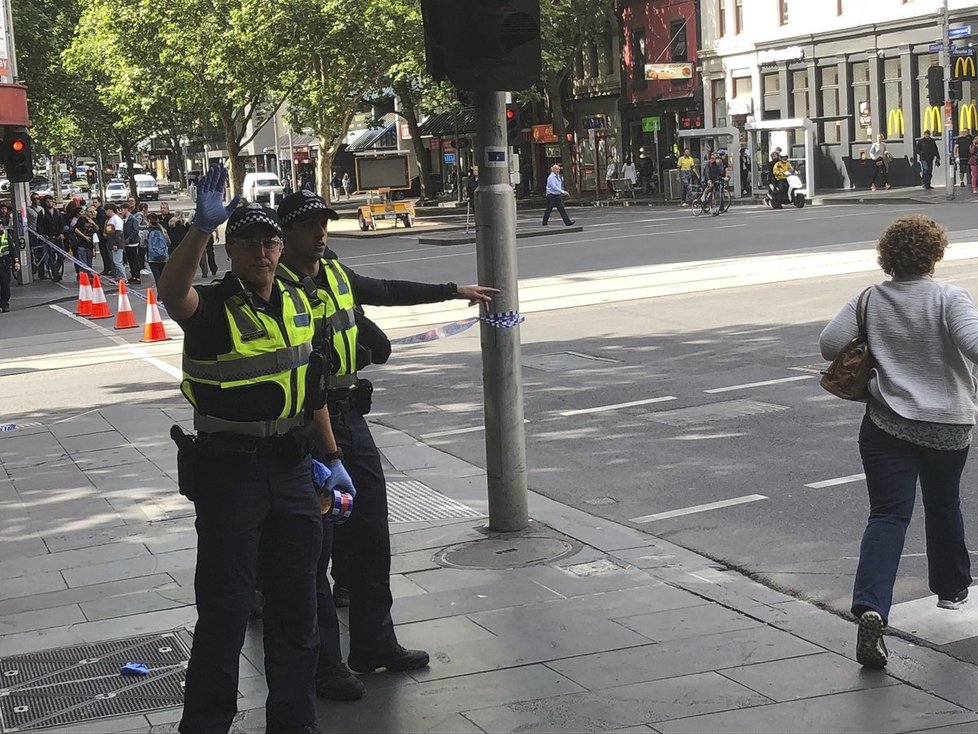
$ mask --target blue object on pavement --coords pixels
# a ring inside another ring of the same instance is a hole
[[[120,675],[125,676],[144,676],[149,674],[149,668],[147,664],[129,662],[122,666],[120,671]]]

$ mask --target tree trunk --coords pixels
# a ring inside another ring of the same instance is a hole
[[[244,166],[242,161],[239,156],[242,147],[239,142],[236,135],[226,133],[226,144],[229,160],[229,169],[230,197],[246,194],[242,191],[244,175]]]
[[[175,135],[170,139],[171,146],[174,152],[174,158],[176,162],[177,182],[181,189],[185,183],[185,164],[183,154],[183,150],[179,136]]]
[[[395,89],[402,104],[401,114],[407,122],[418,166],[420,181],[420,195],[422,200],[434,198],[434,193],[431,177],[431,160],[429,152],[424,146],[420,133],[415,102],[411,94],[410,86],[406,82],[402,81],[395,84]]]
[[[567,138],[563,105],[563,97],[561,89],[563,80],[557,79],[547,83],[547,90],[550,101],[554,133],[557,137],[561,152],[561,157],[564,168],[563,179],[565,189],[571,197],[577,197],[576,177],[573,165],[570,143]]]
[[[121,144],[122,156],[127,166],[127,177],[131,197],[135,199],[138,207],[139,202],[138,193],[135,178],[136,173],[134,167],[135,163],[133,153],[133,145],[128,141],[128,137],[124,137]]]
[[[331,203],[332,191],[330,184],[332,177],[332,165],[335,158],[335,147],[331,145],[329,148],[324,148],[323,144],[324,138],[320,136],[320,148],[318,160],[318,164],[316,188],[319,195],[328,202]]]

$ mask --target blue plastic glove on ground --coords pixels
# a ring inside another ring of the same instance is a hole
[[[332,474],[329,468],[324,464],[314,459],[311,462],[312,477],[314,485],[317,489],[323,489],[326,485],[328,480]]]
[[[149,667],[144,663],[128,662],[120,668],[120,675],[125,676],[145,676],[149,674]]]
[[[356,491],[350,476],[340,460],[334,460],[327,465],[331,474],[325,485],[326,491],[331,491],[337,489],[344,491],[355,497]]]
[[[228,179],[228,171],[222,164],[213,164],[203,178],[199,182],[197,194],[196,209],[193,221],[193,226],[206,233],[213,233],[219,225],[226,221],[237,206],[240,197],[235,197],[227,207],[223,202],[223,198]]]

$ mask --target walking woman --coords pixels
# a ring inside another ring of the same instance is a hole
[[[972,372],[978,359],[978,310],[964,288],[933,280],[932,275],[948,244],[945,230],[926,216],[907,216],[896,219],[883,234],[877,246],[879,264],[890,279],[869,289],[865,303],[865,326],[875,365],[869,385],[870,398],[860,429],[858,443],[869,495],[870,513],[861,544],[851,610],[858,620],[856,661],[869,668],[883,668],[888,660],[882,632],[887,625],[897,571],[914,505],[918,476],[924,505],[929,586],[942,609],[956,609],[966,600],[972,579],[959,499],[959,482],[966,462],[976,418],[976,384]],[[858,333],[855,309],[857,294],[825,328],[819,339],[822,356],[832,360]]]

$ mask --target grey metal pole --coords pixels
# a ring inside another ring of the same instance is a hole
[[[490,530],[509,532],[522,530],[528,525],[527,476],[520,336],[520,327],[499,328],[481,322],[489,516]],[[505,114],[505,93],[479,90],[475,95],[477,138],[476,162],[479,166],[479,184],[475,193],[476,244],[479,283],[501,289],[492,304],[493,313],[519,310],[516,245],[516,209],[514,193],[509,178],[509,158],[512,150],[507,146]]]
[[[20,247],[21,283],[25,285],[30,284],[33,280],[31,252],[29,246],[30,239],[27,230],[26,208],[29,204],[29,183],[13,183],[11,186],[12,204],[13,209],[12,214],[15,224]],[[3,0],[0,11],[3,15],[3,26],[5,30],[5,38],[0,38],[0,42],[6,46],[11,81],[18,82],[18,70],[15,35],[13,24],[12,4],[10,0]]]
[[[939,62],[944,71],[944,92],[945,106],[951,104],[950,93],[951,56],[950,52],[948,0],[943,0],[940,23],[941,43]],[[955,200],[955,174],[956,164],[952,157],[953,143],[952,138],[950,149],[945,151],[946,169],[945,173],[946,183],[946,201]],[[946,146],[948,142],[948,136],[953,130],[953,107],[952,105],[950,116],[945,119],[944,132],[942,145]]]

